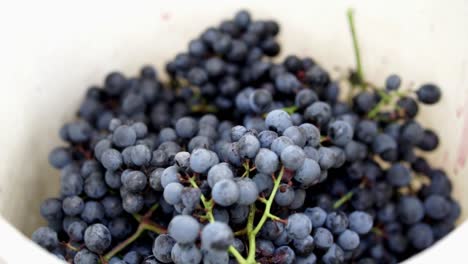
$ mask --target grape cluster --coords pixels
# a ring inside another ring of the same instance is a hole
[[[279,64],[268,59],[281,51],[276,39],[280,27],[274,21],[253,20],[247,11],[239,11],[233,18],[207,30],[189,44],[188,51],[179,54],[165,67],[172,79],[167,83],[159,81],[157,71],[149,66],[143,67],[138,77],[128,78],[116,71],[108,75],[102,88],[91,87],[79,109],[77,121],[65,124],[59,134],[69,145],[55,148],[48,157],[51,165],[60,170],[60,194],[43,202],[39,211],[49,224],[38,229],[31,235],[34,241],[61,259],[77,264],[238,263],[244,264],[259,263],[397,263],[430,246],[453,229],[461,208],[451,196],[451,183],[444,171],[432,167],[417,153],[435,150],[440,142],[433,130],[423,128],[416,118],[420,104],[436,104],[442,96],[438,85],[426,84],[413,91],[400,89],[402,82],[398,75],[390,75],[381,89],[363,80],[358,71],[350,73],[349,81],[355,88],[350,90],[347,100],[340,99],[342,81],[332,81],[329,73],[311,59],[291,55]]]

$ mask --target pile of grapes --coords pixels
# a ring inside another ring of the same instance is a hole
[[[312,59],[290,55],[280,63],[270,60],[281,51],[277,39],[279,24],[270,20],[253,20],[248,12],[240,11],[217,27],[211,27],[189,43],[188,50],[177,55],[166,66],[171,81],[162,83],[154,67],[144,66],[137,77],[127,77],[118,72],[109,73],[102,87],[90,87],[78,111],[78,119],[64,125],[59,134],[67,144],[52,150],[49,159],[51,165],[60,170],[60,194],[43,202],[39,211],[49,224],[38,229],[31,235],[34,241],[61,259],[76,264],[117,264],[198,263],[213,264],[296,263],[301,264],[326,263],[397,263],[429,247],[452,230],[460,213],[460,206],[451,196],[451,182],[444,171],[432,167],[418,153],[435,150],[439,141],[437,134],[416,121],[419,104],[434,105],[441,97],[440,87],[427,83],[414,90],[400,89],[401,81],[398,75],[390,75],[382,88],[365,81],[360,66],[349,74],[350,91],[345,100],[339,100],[343,81],[332,81],[328,72]]]

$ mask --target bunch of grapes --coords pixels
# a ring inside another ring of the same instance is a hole
[[[240,11],[233,18],[207,30],[189,44],[188,52],[178,54],[166,67],[171,79],[169,83],[159,82],[156,70],[148,66],[143,67],[139,77],[129,79],[117,71],[107,75],[103,88],[90,87],[78,112],[78,120],[67,124],[59,132],[69,146],[54,148],[49,157],[50,163],[61,172],[60,196],[43,201],[40,211],[49,224],[34,231],[32,239],[61,259],[77,264],[238,263],[244,264],[263,263],[397,263],[430,246],[452,230],[460,213],[460,206],[451,196],[451,183],[444,171],[433,168],[417,153],[436,149],[439,142],[436,132],[422,127],[416,119],[419,103],[434,104],[442,97],[438,86],[426,83],[414,91],[400,89],[400,76],[389,75],[383,89],[364,80],[361,68],[350,74],[349,81],[353,86],[346,100],[340,100],[341,81],[332,81],[329,73],[311,59],[288,56],[279,64],[267,58],[278,55],[280,48],[276,38],[280,28],[275,21],[252,20],[248,12]]]

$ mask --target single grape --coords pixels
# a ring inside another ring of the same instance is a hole
[[[227,250],[229,246],[233,244],[234,235],[231,229],[227,224],[220,222],[213,222],[206,225],[202,230],[201,236],[202,248],[209,250]]]
[[[84,236],[84,241],[87,248],[91,251],[95,253],[100,254],[104,253],[107,248],[111,245],[111,236],[110,232],[107,227],[101,224],[93,224],[86,229]]]
[[[200,229],[200,225],[196,219],[191,216],[183,215],[178,215],[173,218],[169,224],[168,229],[168,233],[171,237],[175,239],[177,243],[184,245],[186,244],[190,244],[194,243],[197,238]]]
[[[212,193],[213,200],[218,204],[222,206],[229,206],[235,203],[239,200],[240,192],[238,185],[232,180],[228,179],[224,179],[219,181],[213,186]]]

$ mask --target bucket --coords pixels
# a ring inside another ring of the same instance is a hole
[[[438,150],[425,156],[434,166],[445,169],[453,181],[454,196],[462,205],[463,213],[460,219],[460,227],[434,246],[407,263],[436,263],[461,256],[464,252],[459,249],[468,236],[468,226],[461,223],[468,217],[468,172],[468,51],[468,34],[462,34],[468,27],[468,1],[451,1],[449,6],[445,1],[308,1],[288,2],[256,1],[222,1],[117,3],[109,1],[70,3],[33,2],[25,8],[16,3],[3,10],[1,25],[7,27],[3,33],[6,46],[1,49],[0,69],[3,74],[0,101],[1,126],[0,139],[0,231],[4,247],[0,247],[0,263],[60,263],[57,259],[28,240],[33,230],[44,223],[38,212],[41,201],[57,194],[59,187],[59,172],[50,167],[47,160],[48,153],[53,147],[61,144],[58,131],[62,124],[73,119],[79,103],[90,84],[101,84],[106,73],[117,69],[129,76],[135,74],[143,64],[154,64],[163,74],[163,65],[178,52],[186,48],[187,43],[209,25],[217,24],[241,8],[249,9],[255,18],[273,18],[281,24],[280,42],[282,49],[280,59],[289,54],[312,57],[334,74],[354,66],[354,56],[345,11],[350,7],[355,9],[356,23],[366,77],[375,84],[383,84],[386,76],[394,72],[402,76],[404,87],[415,87],[425,82],[435,82],[443,89],[443,97],[440,103],[433,106],[421,106],[419,118],[422,124],[436,131],[442,140]]]

